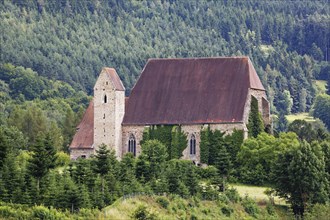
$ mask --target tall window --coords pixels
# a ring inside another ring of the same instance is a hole
[[[104,103],[107,103],[107,95],[104,95]]]
[[[194,134],[192,134],[190,140],[190,155],[196,155],[196,139]]]
[[[134,153],[133,154],[135,157],[136,155],[136,142],[135,138],[133,134],[131,134],[129,139],[128,146],[128,152]]]

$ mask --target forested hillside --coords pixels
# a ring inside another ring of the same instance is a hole
[[[107,66],[116,68],[129,92],[139,75],[148,58],[161,57],[199,57],[245,55],[251,58],[268,92],[270,100],[274,105],[272,112],[281,111],[287,114],[309,110],[316,92],[311,81],[316,78],[325,79],[329,73],[329,49],[329,28],[330,24],[329,5],[326,0],[318,1],[208,1],[191,0],[183,1],[164,0],[146,1],[79,1],[75,0],[51,1],[37,1],[5,0],[0,9],[1,29],[1,63],[11,63],[15,65],[31,68],[42,76],[67,82],[77,89],[82,89],[91,95],[94,82],[102,67]]]
[[[293,214],[298,219],[329,219],[330,181],[330,68],[329,60],[330,17],[328,0],[309,1],[305,0],[139,0],[5,0],[0,3],[0,218],[9,219],[98,219],[121,216],[134,219],[164,219],[168,218],[203,219],[210,216],[214,219],[293,219]],[[187,136],[178,125],[150,127],[144,131],[140,154],[135,156],[129,152],[119,161],[106,145],[100,145],[98,151],[89,159],[69,160],[68,147],[84,112],[92,97],[94,83],[103,66],[116,68],[129,94],[148,58],[187,57],[211,57],[215,56],[249,56],[266,89],[271,106],[273,129],[264,126],[256,102],[252,100],[248,123],[249,137],[243,140],[243,131],[235,130],[231,135],[205,126],[200,131],[200,167],[188,160],[181,160],[183,150],[188,143]],[[257,201],[247,196],[241,197],[236,190],[228,188],[231,183],[265,186],[270,187],[266,192],[269,200]],[[297,120],[302,114],[295,114],[289,125],[286,115],[301,112],[309,116],[309,121]],[[280,196],[285,205],[276,203],[273,196]]]

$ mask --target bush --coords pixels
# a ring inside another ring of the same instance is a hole
[[[274,206],[270,203],[267,203],[266,209],[268,214],[273,215],[276,213],[275,210]]]
[[[225,194],[230,201],[234,203],[236,203],[240,201],[241,199],[240,195],[239,194],[236,189],[232,188],[228,189],[225,192]]]
[[[191,213],[190,220],[198,220],[197,215],[196,217],[193,213],[192,215]]]
[[[56,157],[56,165],[57,167],[61,166],[65,166],[69,164],[70,162],[70,156],[66,153],[62,151],[58,152],[56,154],[57,159]]]
[[[218,201],[221,203],[228,204],[229,203],[229,199],[228,198],[225,194],[221,193],[220,193],[218,197]]]
[[[10,217],[12,218],[16,216],[16,210],[11,207],[7,206],[0,206],[0,217],[5,218],[10,218]]]
[[[243,206],[245,211],[250,215],[254,217],[257,217],[257,213],[258,215],[260,211],[257,205],[254,200],[253,200],[250,198],[246,196],[242,201],[242,206]]]
[[[147,206],[141,205],[133,212],[132,217],[133,219],[140,220],[153,220],[157,219],[155,214],[148,211],[146,207]]]
[[[34,206],[31,211],[32,211],[32,217],[38,219],[45,219],[43,220],[49,219],[53,220],[58,219],[58,220],[65,219],[65,215],[62,215],[64,214],[58,212],[54,209],[49,209],[43,206]]]
[[[227,206],[223,206],[221,209],[221,212],[228,217],[230,217],[230,215],[234,212],[233,208],[230,207],[226,205]]]
[[[321,220],[325,219],[329,219],[329,217],[330,203],[326,204],[316,204],[308,209],[306,213],[305,211],[304,218],[307,220],[319,219]]]
[[[217,176],[218,174],[218,169],[213,166],[207,166],[206,168],[198,169],[197,170],[199,174],[201,177],[202,178],[207,179],[211,179]]]
[[[158,197],[156,200],[156,202],[164,208],[167,209],[167,208],[169,204],[169,202],[166,198],[162,197]]]

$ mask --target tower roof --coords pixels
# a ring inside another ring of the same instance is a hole
[[[245,103],[248,93],[249,88],[260,90],[265,90],[251,62],[248,57],[219,57],[215,58],[200,58],[178,59],[150,59],[145,66],[139,79],[132,90],[130,97],[127,103],[125,115],[123,121],[123,125],[182,124],[217,123],[242,122]]]

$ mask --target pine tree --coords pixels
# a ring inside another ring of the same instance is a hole
[[[219,146],[220,148],[217,153],[215,162],[215,166],[218,170],[219,176],[221,176],[223,181],[221,187],[223,191],[225,191],[225,187],[226,181],[230,173],[232,168],[232,164],[230,154],[228,153],[224,144],[222,144]]]
[[[96,168],[96,172],[100,174],[102,182],[102,193],[104,193],[104,176],[109,173],[110,169],[110,150],[108,150],[106,145],[105,144],[101,144],[96,152],[96,162],[95,160]]]
[[[52,144],[51,139],[49,134],[47,134],[46,137],[39,135],[36,140],[36,144],[33,147],[33,154],[31,159],[29,160],[28,169],[29,174],[35,178],[36,178],[37,182],[36,187],[37,194],[37,198],[38,198],[40,191],[40,180],[48,173],[49,169],[54,168],[55,166],[56,156],[56,152]]]

